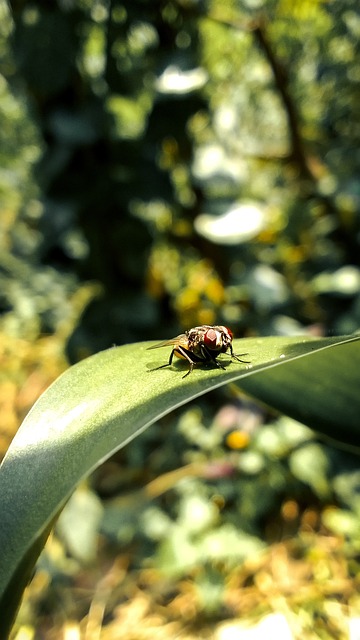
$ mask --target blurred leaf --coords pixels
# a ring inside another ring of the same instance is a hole
[[[322,523],[331,531],[332,531],[338,535],[353,538],[357,541],[359,540],[360,527],[359,524],[359,514],[354,512],[342,510],[337,508],[329,508],[324,511],[322,515]]]
[[[359,392],[360,337],[322,339],[270,338],[235,340],[235,351],[249,353],[250,367],[222,358],[227,370],[198,367],[187,379],[182,378],[184,371],[181,361],[170,368],[153,371],[148,370],[167,362],[167,351],[147,352],[148,343],[131,344],[101,352],[77,364],[64,373],[43,395],[31,410],[13,441],[0,469],[0,543],[2,564],[0,574],[0,636],[6,637],[17,609],[20,596],[53,521],[78,482],[117,450],[133,439],[152,423],[175,408],[226,383],[241,379],[241,386],[272,405],[284,410],[325,433],[354,444],[358,443],[360,403]]]
[[[56,527],[58,535],[60,536],[71,556],[83,563],[89,563],[94,561],[96,557],[98,540],[98,533],[103,514],[103,507],[99,498],[91,491],[84,487],[81,487],[71,496],[59,518]]]
[[[321,446],[315,443],[311,443],[304,446],[300,449],[293,452],[290,458],[290,468],[294,476],[311,487],[320,499],[326,499],[329,495],[330,488],[328,479],[329,463],[328,457]]]

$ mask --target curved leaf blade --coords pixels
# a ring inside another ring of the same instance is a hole
[[[352,368],[347,383],[357,390],[359,379],[360,337],[322,339],[277,338],[247,339],[233,342],[237,353],[248,353],[252,365],[245,366],[233,361],[225,370],[197,367],[189,377],[182,379],[184,371],[181,361],[169,368],[153,371],[148,370],[166,362],[169,352],[147,352],[148,343],[127,345],[99,353],[70,368],[46,391],[31,410],[13,441],[0,469],[0,541],[1,557],[0,580],[0,611],[7,614],[0,616],[0,636],[5,638],[18,605],[20,588],[13,592],[14,576],[23,575],[23,581],[34,563],[44,538],[45,532],[79,481],[113,453],[135,437],[161,416],[192,399],[226,383],[241,380],[241,387],[275,407],[290,409],[274,392],[280,383],[277,375],[291,366],[295,372],[304,359],[324,358],[322,372],[333,350],[346,349],[342,364],[351,356],[358,369]],[[360,411],[358,393],[352,393],[352,399],[357,409],[348,414],[350,440],[359,434],[356,413]],[[303,388],[307,383],[303,372],[292,380]],[[319,428],[326,429],[326,423],[319,424]],[[334,415],[340,408],[333,406]],[[225,355],[222,362],[230,362]],[[271,380],[278,381],[271,386]]]
[[[264,369],[255,376],[250,376],[239,381],[239,386],[245,391],[265,403],[305,424],[326,437],[340,442],[360,451],[360,339],[329,348],[319,350],[305,357],[300,357],[287,362],[284,367],[278,366]]]

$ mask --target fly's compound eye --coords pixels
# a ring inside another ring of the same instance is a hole
[[[204,335],[204,344],[210,349],[216,349],[217,346],[218,348],[218,333],[217,331],[213,329],[209,329]]]
[[[227,327],[225,327],[223,328],[227,331],[226,332],[229,336],[232,342],[233,338],[233,334],[231,330]]]

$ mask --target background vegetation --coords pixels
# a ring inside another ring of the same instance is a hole
[[[307,333],[318,335],[350,333],[358,329],[360,313],[359,50],[360,20],[356,1],[284,0],[164,0],[21,2],[0,2],[0,108],[1,112],[0,177],[0,359],[0,442],[2,455],[21,420],[40,393],[68,364],[114,344],[169,337],[199,323],[231,325],[237,336]],[[258,407],[228,390],[215,393],[162,421],[101,468],[71,499],[42,557],[18,621],[14,637],[47,638],[113,638],[170,638],[220,637],[238,618],[262,616],[279,611],[295,638],[346,638],[360,611],[357,597],[359,537],[358,458],[322,443],[305,427]]]

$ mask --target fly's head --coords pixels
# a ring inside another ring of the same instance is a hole
[[[189,349],[195,353],[203,346],[212,352],[217,353],[225,353],[231,345],[233,336],[231,331],[227,327],[219,325],[220,326],[213,326],[203,325],[189,330],[187,333]]]

